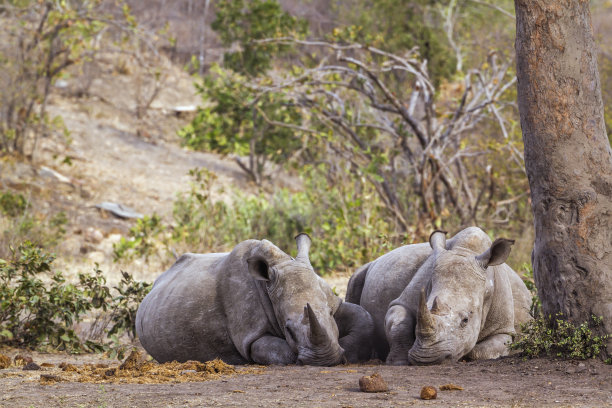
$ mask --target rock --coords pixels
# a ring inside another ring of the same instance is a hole
[[[11,364],[11,358],[3,354],[0,354],[0,369],[4,369],[9,368]]]
[[[23,370],[41,370],[41,367],[37,364],[33,362],[29,362],[31,363],[27,363],[23,368]]]
[[[84,232],[84,239],[89,242],[95,243],[96,244],[101,242],[104,238],[103,233],[99,230],[92,227],[88,227]]]
[[[435,387],[429,386],[423,386],[420,393],[420,398],[424,400],[429,400],[438,398],[437,397],[437,392]]]
[[[54,179],[61,182],[61,183],[72,184],[72,182],[69,178],[54,170],[45,166],[41,166],[38,172],[40,176],[49,178]]]
[[[379,373],[375,373],[370,376],[364,376],[359,379],[359,384],[361,392],[369,392],[373,393],[378,392],[385,392],[389,390],[387,384],[384,380]]]
[[[95,207],[109,212],[116,216],[120,218],[143,218],[144,216],[143,214],[139,213],[132,209],[128,207],[121,204],[110,202],[102,202],[102,203],[95,205]]]

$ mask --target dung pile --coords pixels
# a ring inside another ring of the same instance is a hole
[[[81,366],[69,365],[64,365],[60,372],[55,375],[60,378],[41,378],[41,384],[50,384],[60,382],[106,383],[121,384],[143,384],[197,382],[217,379],[228,376],[260,373],[264,370],[260,366],[237,369],[233,366],[229,365],[218,359],[206,362],[190,361],[180,363],[175,361],[161,364],[143,359],[139,352],[134,351],[123,363],[117,366],[109,366],[102,364],[85,364]]]
[[[11,358],[3,354],[0,354],[0,369],[2,369],[9,368],[11,365]]]

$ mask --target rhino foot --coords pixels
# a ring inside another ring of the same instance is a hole
[[[508,345],[512,342],[512,337],[507,334],[495,334],[497,335],[490,336],[475,345],[476,346],[464,357],[470,360],[497,359],[497,358],[508,355],[509,351]]]

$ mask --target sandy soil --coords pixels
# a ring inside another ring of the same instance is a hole
[[[265,407],[278,406],[307,407],[386,407],[390,406],[485,407],[603,407],[612,406],[612,367],[597,360],[581,361],[559,361],[552,359],[524,360],[518,357],[508,357],[492,361],[462,362],[444,366],[392,367],[378,364],[352,365],[332,367],[294,366],[286,367],[272,366],[263,368],[248,366],[235,366],[238,373],[218,376],[208,381],[182,382],[181,376],[193,375],[187,372],[177,372],[175,383],[153,384],[91,384],[66,380],[48,385],[41,384],[41,375],[64,375],[57,366],[44,368],[40,371],[25,371],[17,367],[0,370],[0,407],[166,407],[233,406]],[[119,363],[90,356],[75,357],[58,354],[36,354],[34,358],[37,363],[47,362],[56,365],[64,361],[82,367],[84,363],[101,362],[116,367]],[[365,393],[359,390],[359,377],[379,372],[389,387],[389,392]],[[420,391],[423,386],[434,386],[437,390],[437,400],[420,400]],[[438,388],[446,383],[461,386],[463,390],[443,391]]]

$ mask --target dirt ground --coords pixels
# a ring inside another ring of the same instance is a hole
[[[48,363],[39,371],[26,371],[14,365],[0,371],[0,407],[189,407],[222,406],[268,407],[279,406],[304,407],[387,407],[391,406],[476,407],[612,407],[612,367],[597,360],[580,361],[560,361],[552,359],[524,360],[516,356],[488,361],[462,362],[443,366],[397,367],[385,366],[377,363],[331,367],[295,366],[235,366],[235,372],[213,376],[208,382],[191,378],[195,370],[176,371],[170,383],[144,384],[111,383],[111,380],[94,383],[77,382],[74,377],[67,376],[57,365],[63,362],[82,368],[87,364],[99,363],[103,367],[116,368],[120,362],[107,360],[94,355],[77,356],[33,353],[34,361],[39,364]],[[390,391],[379,393],[364,393],[359,390],[359,378],[378,372],[387,383]],[[434,386],[437,390],[437,398],[433,400],[420,400],[420,391],[423,386]],[[455,384],[463,390],[441,391],[440,385]],[[58,382],[41,382],[41,375],[63,378]],[[24,351],[12,350],[8,354],[11,358]]]

